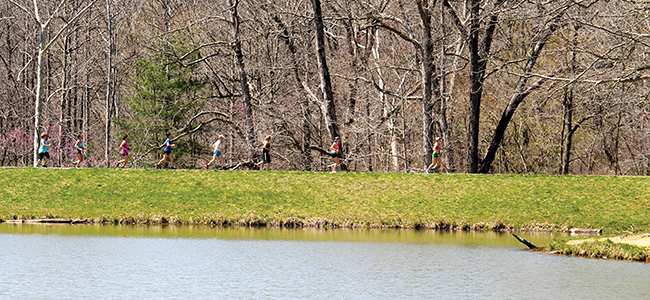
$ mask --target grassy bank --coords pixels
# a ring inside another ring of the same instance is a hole
[[[86,218],[98,222],[135,223],[169,223],[261,226],[369,227],[485,229],[564,229],[572,227],[599,228],[612,232],[650,229],[650,177],[480,175],[456,174],[435,174],[336,173],[242,171],[228,172],[200,171],[88,169],[74,170],[17,168],[0,170],[0,219],[65,218]]]
[[[577,244],[569,244],[570,238],[561,238],[556,240],[555,240],[546,247],[549,252],[554,253],[571,256],[578,256],[592,258],[596,258],[620,260],[638,261],[643,262],[650,262],[650,250],[646,249],[646,248],[623,243],[616,243],[608,239],[588,241]]]

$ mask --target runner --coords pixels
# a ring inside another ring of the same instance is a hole
[[[331,152],[331,155],[335,163],[329,166],[332,166],[332,170],[331,173],[335,173],[338,171],[336,171],[338,167],[340,164],[340,157],[341,159],[339,142],[340,138],[338,137],[339,136],[335,137],[334,141],[330,148]]]
[[[271,159],[270,154],[270,144],[271,136],[267,135],[263,146],[262,155],[262,161],[259,162],[255,165],[258,166],[265,164],[266,165],[266,169],[269,170],[270,168]]]
[[[116,167],[120,165],[118,164],[123,164],[121,168],[124,168],[126,164],[127,164],[129,159],[128,152],[129,148],[128,143],[128,135],[124,135],[120,147],[120,153],[123,158],[122,160],[121,160],[116,163]]]
[[[176,146],[174,145],[176,144],[172,144],[170,137],[171,135],[170,133],[166,133],[167,138],[164,143],[164,150],[163,148],[164,155],[163,157],[155,166],[156,169],[160,168],[160,164],[165,161],[169,156],[170,159],[170,164],[169,168],[173,168],[173,162],[172,147]]]
[[[43,160],[42,166],[46,168],[47,167],[46,163],[50,160],[49,149],[52,145],[47,141],[49,137],[45,132],[41,136],[39,151],[39,160],[37,161],[36,168],[40,165]]]
[[[432,170],[433,173],[437,172],[437,170],[441,165],[442,164],[439,152],[441,146],[439,145],[443,142],[442,141],[440,137],[436,137],[434,145],[433,144],[432,162],[425,171],[425,173],[429,174]]]
[[[78,138],[74,145],[75,153],[77,157],[77,161],[74,162],[76,170],[80,168],[80,164],[84,161],[83,153],[82,151],[86,149],[83,147],[82,136],[83,135],[78,135]]]
[[[213,157],[211,161],[206,165],[205,164],[205,169],[208,169],[210,165],[216,161],[218,159],[219,159],[223,170],[223,158],[221,149],[221,145],[222,145],[225,138],[223,135],[219,135],[218,140],[212,145],[214,146]]]

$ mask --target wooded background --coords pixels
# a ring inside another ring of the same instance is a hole
[[[263,137],[272,135],[273,168],[287,170],[323,170],[332,161],[326,154],[335,136],[341,136],[344,162],[350,171],[419,172],[431,161],[432,140],[439,135],[443,140],[443,172],[650,175],[650,120],[648,116],[650,87],[650,3],[629,1],[387,0],[191,0],[7,0],[0,3],[0,166],[28,166],[34,163],[35,133],[48,132],[54,145],[51,151],[55,165],[69,166],[74,159],[72,145],[75,135],[83,133],[88,150],[86,154],[91,166],[107,166],[118,160],[122,135],[129,134],[133,167],[150,167],[160,156],[165,132],[170,132],[177,146],[174,152],[176,165],[187,168],[202,167],[211,157],[212,145],[220,133],[226,136],[224,151],[227,163],[259,159]]]

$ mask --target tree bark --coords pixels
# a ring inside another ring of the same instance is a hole
[[[107,18],[107,33],[108,37],[107,66],[106,84],[105,115],[105,149],[104,153],[106,162],[106,167],[110,167],[110,159],[109,161],[110,147],[111,115],[111,108],[113,101],[112,97],[113,93],[113,64],[114,44],[113,25],[112,0],[106,0]]]
[[[480,105],[482,94],[482,88],[484,72],[481,67],[482,62],[479,53],[479,34],[480,24],[479,20],[480,0],[470,0],[470,19],[469,42],[470,64],[470,93],[469,98],[470,102],[469,117],[468,140],[468,148],[467,159],[469,166],[468,173],[476,173],[478,170],[478,149],[479,131]]]
[[[445,38],[446,34],[444,30],[444,26],[440,26],[441,31],[440,62],[439,73],[440,71],[440,98],[441,96],[440,106],[439,125],[442,133],[443,147],[445,151],[444,158],[447,170],[453,173],[456,169],[453,158],[452,151],[451,130],[447,118],[447,90],[445,71],[445,51],[446,43]],[[440,0],[440,23],[445,24],[444,13],[444,2]]]
[[[572,149],[572,140],[574,132],[573,123],[573,92],[574,91],[570,90],[565,92],[563,104],[565,112],[564,117],[564,127],[566,132],[566,136],[563,144],[562,169],[562,174],[565,175],[569,174],[570,157]]]
[[[423,167],[425,169],[431,164],[432,156],[432,128],[433,122],[432,113],[433,109],[432,100],[433,85],[432,78],[434,74],[434,66],[432,62],[433,48],[430,29],[431,15],[427,7],[423,5],[422,1],[418,0],[417,3],[423,27],[422,34],[421,49],[422,57],[421,61],[422,67],[422,76],[423,96],[422,100],[423,118],[423,150],[424,154]]]
[[[254,133],[252,107],[252,99],[247,80],[247,75],[245,69],[241,47],[240,34],[240,21],[237,8],[238,8],[239,0],[229,0],[231,15],[232,19],[231,19],[234,31],[234,39],[233,48],[236,58],[237,67],[239,74],[240,88],[241,86],[246,122],[246,138],[248,149],[248,158],[251,162],[254,158],[255,153],[254,146]]]
[[[38,149],[40,145],[40,138],[39,134],[41,125],[41,118],[40,114],[41,108],[41,100],[43,93],[44,88],[43,85],[45,67],[44,65],[45,61],[44,61],[46,42],[46,32],[47,28],[44,24],[40,24],[39,44],[37,64],[37,83],[35,99],[34,128],[34,138],[33,161],[33,166],[36,167],[38,160]]]
[[[335,106],[332,89],[330,75],[326,59],[325,50],[324,28],[320,0],[312,0],[314,19],[316,34],[317,56],[319,70],[321,82],[321,88],[323,95],[323,100],[321,104],[321,108],[330,138],[333,141],[335,137],[339,136],[339,130],[335,112]]]

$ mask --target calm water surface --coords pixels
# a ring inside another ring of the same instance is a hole
[[[205,299],[227,298],[232,299],[553,299],[650,299],[650,268],[648,264],[566,257],[523,251],[523,246],[508,234],[492,233],[439,233],[431,231],[391,230],[322,230],[244,229],[197,227],[61,226],[0,224],[0,299],[69,299],[73,298],[144,299],[160,298]],[[533,243],[544,244],[554,237],[548,234],[521,234]]]

